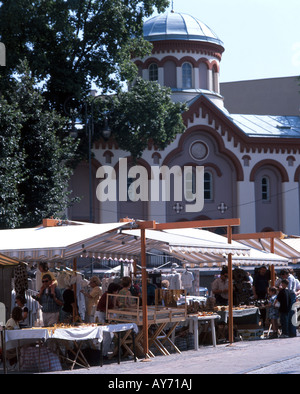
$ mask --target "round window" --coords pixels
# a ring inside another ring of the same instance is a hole
[[[202,160],[206,158],[209,152],[208,147],[204,142],[200,141],[196,141],[190,145],[190,153],[191,157],[195,160]]]

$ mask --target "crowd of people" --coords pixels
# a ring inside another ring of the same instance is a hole
[[[133,301],[129,296],[141,297],[141,289],[135,284],[133,284],[131,278],[126,276],[109,284],[107,290],[102,293],[101,280],[96,275],[90,278],[88,288],[80,291],[85,296],[86,312],[84,321],[87,323],[102,323],[106,322],[106,304],[108,299],[108,308],[111,309],[115,307],[122,308],[129,307]],[[62,293],[57,286],[57,282],[53,274],[49,271],[45,265],[41,264],[39,268],[42,273],[40,290],[34,298],[39,302],[42,312],[42,318],[43,326],[49,327],[60,323],[71,324],[74,320],[74,311],[76,311],[76,298],[71,284]],[[25,297],[18,295],[15,299],[16,306],[12,310],[11,318],[6,322],[6,329],[16,329],[29,327],[28,316],[29,311],[26,305],[26,301]],[[107,297],[108,294],[113,295],[119,294],[119,297]]]
[[[295,312],[293,306],[300,294],[300,282],[291,269],[282,269],[275,281],[275,285],[270,287],[270,272],[264,264],[256,270],[253,277],[248,273],[248,280],[251,284],[252,294],[248,301],[254,304],[258,301],[261,306],[261,315],[264,326],[267,320],[272,326],[272,331],[271,338],[277,338],[279,335],[279,321],[281,330],[280,337],[286,338],[289,337],[296,337],[297,333],[297,317],[294,316]],[[228,305],[228,272],[227,267],[223,267],[219,277],[214,280],[212,284],[212,293],[216,300],[216,305]]]
[[[270,272],[265,265],[255,270],[253,277],[247,272],[247,278],[251,286],[252,295],[249,299],[249,303],[260,303],[263,324],[272,324],[272,337],[277,337],[281,328],[281,337],[296,337],[296,328],[293,305],[300,295],[300,282],[289,269],[280,270],[274,286],[270,287]],[[130,296],[141,297],[141,289],[137,284],[133,284],[131,278],[126,276],[114,282],[110,283],[102,295],[101,282],[97,276],[93,276],[89,281],[88,290],[80,290],[86,299],[86,310],[85,323],[106,323],[107,301],[109,309],[130,307],[134,301]],[[62,293],[58,288],[56,279],[45,265],[41,264],[39,268],[42,273],[40,290],[36,298],[42,309],[43,326],[52,326],[59,323],[72,323],[74,319],[74,310],[76,303],[76,298],[72,286],[68,286]],[[21,296],[16,296],[16,305],[6,325],[7,329],[12,329],[28,327],[28,311],[25,298]],[[216,305],[228,305],[228,272],[227,267],[223,267],[221,273],[213,282],[211,288],[216,301]],[[148,297],[148,305],[154,304],[154,298],[155,290],[149,282],[147,289]],[[168,288],[168,284],[163,281],[162,288]],[[108,294],[117,296],[107,297]]]

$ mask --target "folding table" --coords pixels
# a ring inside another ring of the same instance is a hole
[[[218,314],[202,316],[197,314],[198,315],[189,315],[187,319],[191,322],[193,322],[194,342],[194,349],[197,350],[199,349],[199,329],[198,325],[199,321],[202,322],[209,322],[211,323],[211,327],[212,341],[214,347],[216,347],[216,339],[215,324],[215,320],[220,319],[220,317]]]

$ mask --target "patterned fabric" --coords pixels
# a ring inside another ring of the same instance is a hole
[[[20,371],[38,371],[42,372],[53,371],[61,371],[62,367],[58,356],[54,353],[49,350],[46,346],[34,347],[28,346],[30,347],[21,347],[20,352]]]
[[[14,283],[16,295],[20,295],[25,296],[25,291],[28,290],[28,278],[27,269],[25,264],[20,263],[14,270]]]

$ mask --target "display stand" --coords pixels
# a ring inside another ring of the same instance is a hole
[[[144,347],[143,310],[136,299],[138,297],[125,296],[117,294],[109,295],[110,301],[108,298],[107,305],[106,318],[108,322],[128,322],[135,323],[139,328],[139,332],[136,337],[135,342],[138,351],[147,357],[156,357],[149,347],[153,345],[162,355],[169,355],[170,353],[164,345],[168,343],[177,353],[181,353],[170,337],[175,330],[179,322],[185,321],[187,317],[187,308],[186,303],[177,305],[175,297],[178,299],[185,294],[185,290],[174,291],[165,291],[165,299],[172,300],[173,307],[169,307],[160,305],[151,306],[147,306],[147,326],[148,348],[147,355],[144,351]],[[129,308],[118,308],[119,299],[124,297],[130,300],[132,306]],[[122,344],[125,348],[127,352],[132,353],[127,337]],[[116,305],[112,309],[108,309],[108,305]],[[157,304],[159,301],[159,295],[156,296]],[[165,331],[168,325],[168,332]]]

